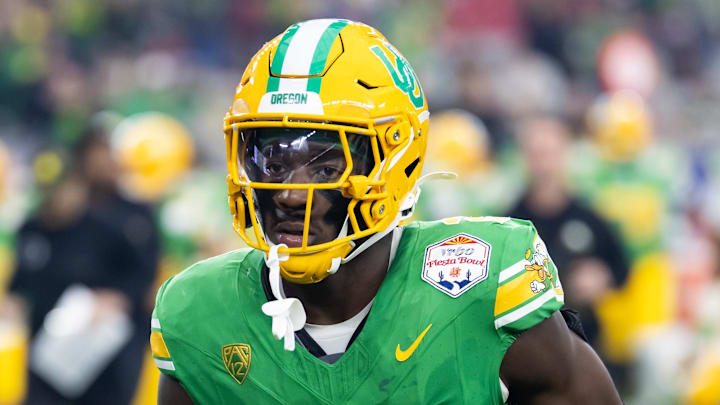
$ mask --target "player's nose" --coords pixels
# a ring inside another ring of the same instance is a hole
[[[273,199],[277,206],[283,210],[304,209],[307,201],[307,195],[308,191],[303,189],[282,189],[273,195]]]
[[[273,200],[279,207],[285,210],[299,209],[300,208],[304,209],[308,198],[308,191],[305,189],[300,189],[288,188],[286,189],[282,189],[274,195]],[[311,180],[307,168],[301,167],[293,170],[285,182],[291,187],[292,184],[306,184],[311,182]]]

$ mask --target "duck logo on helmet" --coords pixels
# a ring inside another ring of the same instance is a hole
[[[419,80],[407,61],[394,50],[391,45],[386,47],[395,57],[395,67],[391,62],[383,51],[380,46],[374,45],[370,49],[382,62],[388,71],[396,87],[408,95],[411,102],[415,108],[420,109],[424,107],[425,103],[422,89],[419,84]]]

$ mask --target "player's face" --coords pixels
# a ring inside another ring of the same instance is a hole
[[[305,184],[330,183],[338,181],[348,166],[338,134],[331,131],[277,128],[262,128],[244,131],[242,135],[245,143],[243,168],[251,181],[266,183]],[[277,190],[255,189],[263,227],[267,238],[273,243],[296,247],[301,247],[308,196],[308,189],[283,189]],[[312,194],[307,245],[312,245],[332,241],[337,237],[347,214],[349,199],[344,198],[339,190],[317,190]],[[353,161],[353,174],[367,174],[369,167],[368,161],[369,143],[366,137],[358,135],[347,135]]]

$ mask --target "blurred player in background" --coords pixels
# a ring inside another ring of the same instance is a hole
[[[111,147],[120,168],[118,183],[122,190],[134,199],[152,205],[156,208],[163,251],[159,280],[164,280],[187,265],[187,256],[191,256],[200,249],[202,235],[208,233],[207,227],[216,227],[220,221],[200,214],[198,207],[214,190],[219,190],[218,186],[197,175],[188,176],[188,172],[192,169],[195,152],[195,146],[191,136],[185,125],[170,115],[154,111],[132,114],[118,123],[112,132]],[[181,268],[177,262],[185,263]],[[225,185],[221,180],[221,185],[224,189]]]
[[[621,242],[606,222],[576,198],[569,187],[568,158],[571,136],[567,129],[560,121],[550,117],[539,116],[527,119],[519,126],[518,141],[527,170],[528,180],[527,190],[515,206],[506,215],[517,218],[532,220],[551,251],[566,289],[568,305],[581,311],[584,329],[592,344],[598,336],[597,323],[592,306],[612,288],[620,287],[627,277],[628,268]]]
[[[568,305],[580,312],[585,332],[591,344],[598,347],[599,326],[594,307],[610,290],[621,287],[628,276],[628,264],[619,238],[605,221],[576,197],[569,184],[568,160],[572,141],[570,133],[562,122],[549,116],[535,116],[525,120],[519,125],[517,139],[528,176],[527,190],[518,202],[506,215],[513,217],[532,220],[553,254],[553,259],[557,266],[559,274],[564,283]]]
[[[241,249],[200,262],[167,281],[158,292],[150,340],[155,361],[161,372],[159,395],[160,404],[267,403],[380,403],[559,403],[620,404],[620,400],[604,367],[589,345],[570,330],[558,311],[564,300],[557,270],[530,222],[496,217],[457,217],[435,222],[407,224],[418,198],[429,123],[428,106],[416,75],[403,56],[374,28],[346,20],[324,19],[296,23],[266,45],[253,57],[243,75],[225,120],[229,200],[237,233],[254,249]]]
[[[588,112],[588,124],[592,149],[579,151],[574,173],[575,183],[580,193],[592,206],[618,230],[631,269],[625,288],[604,297],[598,308],[598,315],[605,326],[603,339],[608,357],[619,363],[628,363],[644,345],[643,341],[673,318],[676,307],[676,290],[675,273],[668,253],[672,184],[685,176],[682,170],[673,165],[673,159],[653,142],[653,117],[647,104],[640,94],[631,90],[620,90],[599,96]]]
[[[74,150],[73,165],[53,184],[45,190],[37,210],[20,229],[17,235],[17,267],[10,286],[11,300],[16,308],[24,308],[28,315],[31,335],[29,388],[26,404],[63,404],[69,402],[80,404],[127,404],[131,400],[139,373],[147,335],[149,314],[145,298],[155,276],[159,252],[158,237],[153,215],[148,206],[132,202],[120,194],[116,182],[118,172],[105,133],[94,131],[81,138]]]
[[[437,181],[425,185],[417,206],[416,214],[419,220],[434,220],[451,216],[465,215],[470,216],[497,215],[502,214],[506,207],[516,199],[521,190],[522,182],[513,180],[520,177],[520,170],[513,165],[501,164],[502,159],[505,155],[493,151],[487,129],[482,121],[470,112],[458,108],[434,113],[430,125],[430,130],[435,136],[429,138],[425,168],[429,172],[444,170],[455,173],[458,177],[452,181]]]

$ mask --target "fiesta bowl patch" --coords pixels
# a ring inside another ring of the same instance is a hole
[[[441,291],[452,297],[456,298],[474,286],[488,277],[488,262],[490,255],[491,245],[481,239],[464,233],[461,233],[430,245],[425,249],[425,253],[422,271],[422,279]]]

